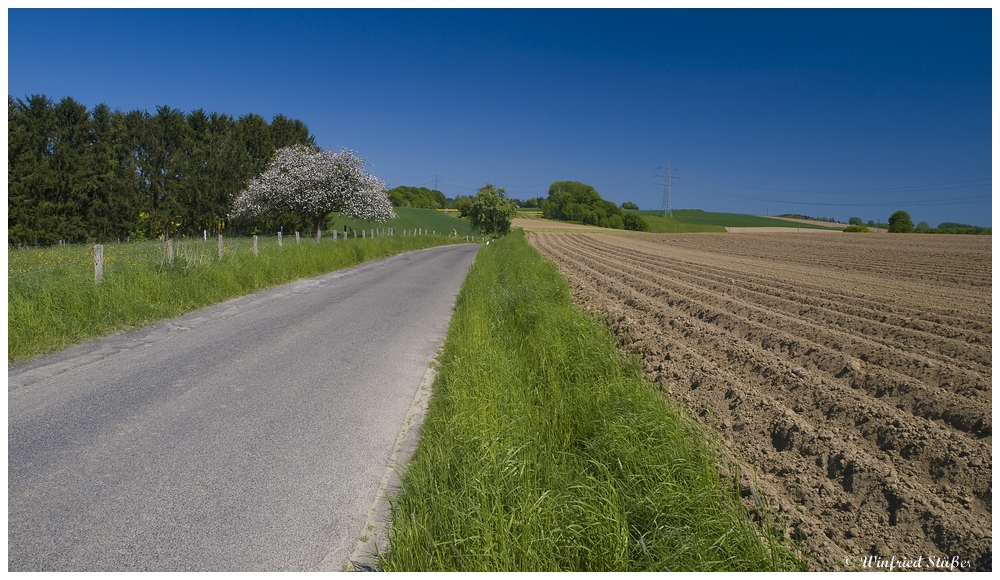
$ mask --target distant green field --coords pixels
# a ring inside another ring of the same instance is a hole
[[[650,232],[655,233],[680,233],[703,232],[726,232],[725,227],[720,225],[696,223],[690,223],[679,218],[676,214],[672,217],[662,217],[662,212],[639,210],[641,211],[634,211],[624,210],[628,213],[635,213],[640,214],[650,227]]]
[[[336,228],[340,232],[344,232],[346,225],[349,229],[366,230],[377,228],[397,228],[397,230],[406,230],[420,228],[445,235],[451,235],[453,228],[459,236],[477,235],[468,221],[457,217],[457,212],[452,211],[450,215],[435,210],[400,207],[393,208],[398,217],[385,223],[369,222],[364,222],[347,218],[339,214],[331,214],[329,222],[330,229]]]
[[[713,231],[720,232],[725,231],[725,227],[781,227],[811,229],[836,229],[811,224],[799,223],[781,219],[756,216],[745,214],[710,212],[698,210],[673,210],[672,217],[662,217],[662,210],[640,210],[631,212],[639,214],[649,223],[651,232],[698,232]]]

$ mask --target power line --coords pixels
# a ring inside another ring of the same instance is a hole
[[[911,206],[959,205],[971,204],[991,200],[992,195],[986,195],[951,198],[944,198],[928,200],[914,200],[883,202],[862,202],[852,203],[830,202],[810,202],[769,199],[727,195],[722,197],[752,201],[796,205],[843,207],[878,207]]]
[[[916,185],[861,189],[820,190],[798,189],[785,189],[762,187],[757,187],[745,185],[734,185],[703,178],[697,178],[696,180],[716,185],[738,189],[779,193],[826,194],[867,194],[876,193],[932,191],[938,189],[962,189],[991,186],[992,178],[987,178],[971,180]]]

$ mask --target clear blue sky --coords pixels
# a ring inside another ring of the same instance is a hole
[[[789,213],[883,221],[896,209],[907,209],[915,221],[992,224],[992,23],[990,10],[676,10],[344,10],[41,10],[8,10],[8,93],[17,99],[41,93],[57,101],[68,95],[90,107],[102,103],[125,111],[166,105],[187,112],[198,108],[231,114],[285,115],[305,121],[321,147],[355,149],[388,185],[435,186],[450,197],[471,193],[489,181],[517,198],[544,197],[553,180],[575,180],[593,185],[605,199],[659,209],[662,203],[664,166],[668,159],[677,178],[671,190],[673,207],[760,214]]]

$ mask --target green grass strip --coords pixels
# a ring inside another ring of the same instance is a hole
[[[174,240],[175,261],[168,265],[164,243],[155,242],[104,245],[104,281],[95,284],[92,245],[77,245],[41,249],[8,251],[8,363],[17,362],[85,340],[120,330],[148,325],[205,306],[289,282],[408,251],[457,242],[465,239],[430,235],[398,236],[332,241],[329,236],[321,243],[306,235],[298,245],[292,236],[286,236],[280,248],[274,235],[258,239],[259,254],[254,257],[250,238],[225,238],[223,260],[218,258],[217,240]]]
[[[389,571],[579,571],[748,570],[802,569],[801,563],[779,541],[767,542],[748,516],[732,483],[721,478],[708,433],[676,408],[665,404],[634,361],[624,360],[604,323],[572,306],[567,283],[553,266],[527,244],[521,231],[516,231],[481,250],[459,294],[417,451],[403,474],[401,497],[394,498],[390,548],[380,559],[380,568]]]

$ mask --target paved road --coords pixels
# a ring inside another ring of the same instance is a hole
[[[8,452],[8,570],[215,571],[342,570],[364,526],[398,434],[430,361],[445,336],[455,298],[479,246],[458,245],[413,252],[292,284],[210,307],[141,331],[115,336],[9,369]]]

